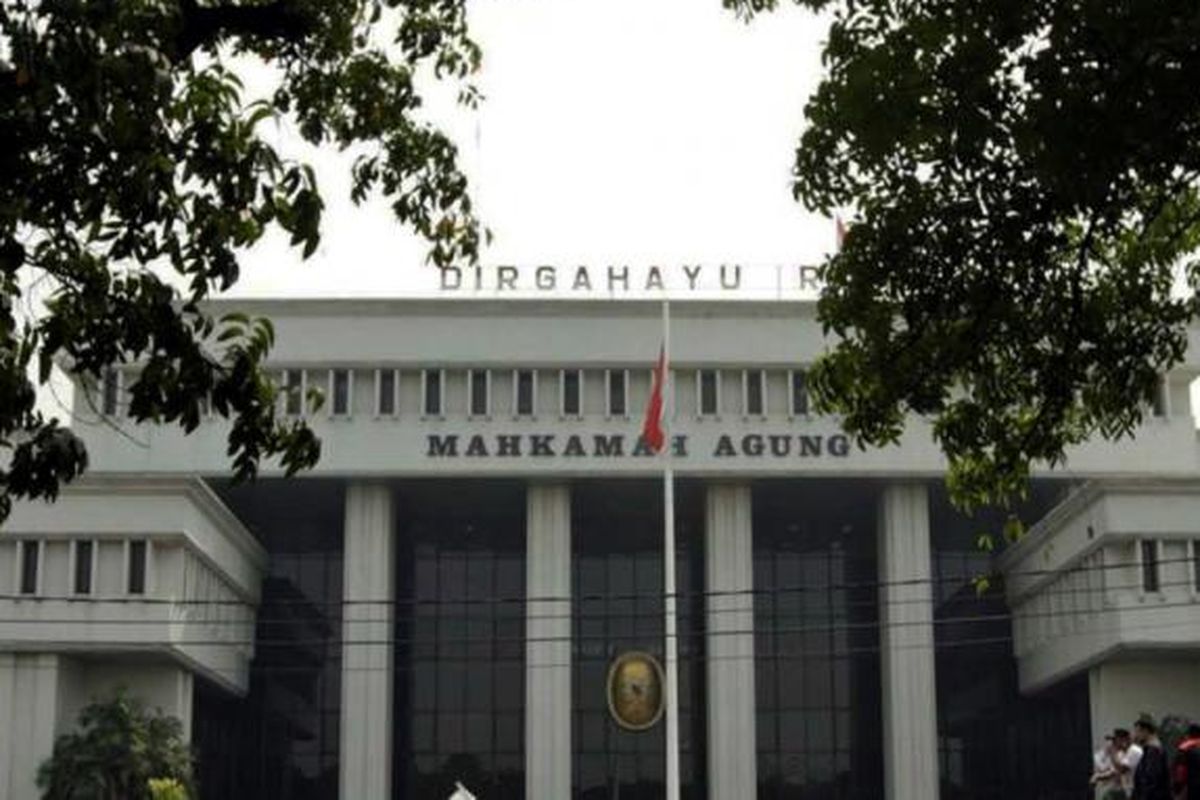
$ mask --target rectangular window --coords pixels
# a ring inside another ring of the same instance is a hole
[[[698,406],[700,415],[706,416],[719,414],[720,403],[719,399],[718,370],[699,370],[697,374],[698,398]]]
[[[1200,541],[1192,540],[1192,550],[1193,584],[1194,591],[1200,593]]]
[[[611,417],[623,416],[627,415],[627,370],[606,370],[607,392],[607,415]]]
[[[470,415],[477,417],[487,417],[490,413],[490,374],[488,370],[476,369],[469,371],[468,382]]]
[[[121,373],[115,369],[106,369],[102,377],[102,411],[105,415],[114,416],[118,413],[121,387]]]
[[[765,394],[766,374],[764,370],[744,370],[743,375],[744,405],[744,414],[748,416],[763,416],[766,412]]]
[[[73,556],[74,560],[73,575],[73,592],[78,595],[90,595],[92,591],[94,560],[94,543],[89,540],[78,540],[73,543]]]
[[[1160,378],[1155,388],[1152,404],[1152,413],[1154,417],[1168,417],[1167,382],[1165,378]]]
[[[331,410],[332,416],[350,416],[352,401],[352,371],[347,369],[332,369],[330,375],[330,392],[332,403]]]
[[[516,370],[514,374],[515,394],[514,406],[516,414],[520,416],[533,416],[535,406],[535,370]]]
[[[1158,541],[1152,540],[1140,540],[1140,549],[1142,573],[1142,586],[1144,592],[1158,592],[1160,588],[1160,583],[1158,549]]]
[[[297,369],[284,370],[283,377],[284,407],[285,414],[292,416],[301,416],[303,409],[305,371]]]
[[[32,595],[37,593],[39,588],[39,578],[41,542],[37,540],[23,540],[19,542],[20,571],[19,592],[24,595]]]
[[[561,370],[560,377],[561,405],[561,413],[565,416],[576,417],[582,415],[582,372],[577,369]]]
[[[790,374],[790,387],[791,407],[790,412],[792,416],[806,416],[809,412],[809,406],[806,373],[802,370],[792,370]]]
[[[146,593],[147,573],[147,561],[148,549],[146,540],[129,540],[127,547],[127,593],[133,595],[142,595]]]
[[[442,371],[437,369],[427,369],[422,372],[423,396],[423,412],[425,416],[437,417],[443,415]]]
[[[392,416],[396,414],[397,408],[397,371],[393,369],[381,369],[376,371],[376,413],[380,416]]]

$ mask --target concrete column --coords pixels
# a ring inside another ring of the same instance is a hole
[[[572,748],[571,741],[571,533],[570,490],[566,485],[532,484],[527,491],[526,598],[526,631],[525,736],[526,800],[553,800],[571,797]]]
[[[56,727],[60,697],[60,657],[53,654],[23,653],[0,653],[0,796],[6,800],[37,800],[42,796],[36,785],[36,776],[39,767],[52,753],[57,732]]]
[[[394,522],[392,492],[386,485],[351,484],[346,491],[343,564],[343,625],[340,754],[340,797],[349,800],[388,800],[392,795],[393,714],[393,605],[395,590]]]
[[[752,514],[751,490],[747,484],[709,486],[707,490],[705,543],[707,606],[707,715],[709,800],[744,800],[757,795],[754,647]]]
[[[930,530],[927,488],[922,484],[896,484],[883,489],[879,509],[878,563],[880,586],[880,633],[883,711],[884,776],[887,800],[937,800],[939,793],[935,677]]]

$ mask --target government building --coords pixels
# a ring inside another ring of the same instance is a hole
[[[222,301],[216,309],[271,317],[278,333],[272,360],[283,414],[306,419],[324,442],[319,466],[291,479],[269,464],[255,483],[230,483],[225,420],[208,417],[194,433],[129,420],[124,396],[137,365],[74,391],[72,425],[88,444],[92,468],[53,503],[18,503],[0,533],[0,799],[35,800],[35,772],[85,704],[120,688],[184,721],[203,800],[444,800],[459,781],[480,800],[656,800],[664,796],[664,724],[637,731],[618,725],[610,709],[609,668],[622,653],[664,658],[663,459],[638,437],[661,339],[660,303],[645,300],[483,299],[455,296],[441,299]],[[980,550],[978,535],[1002,530],[1007,514],[956,512],[943,489],[945,462],[925,423],[912,419],[899,446],[862,450],[809,405],[805,370],[827,347],[811,301],[710,299],[672,302],[669,460],[674,469],[682,796],[691,800],[996,800],[1082,797],[1102,734],[1143,714],[1200,717],[1200,451],[1189,387],[1200,373],[1200,347],[1168,375],[1134,440],[1082,445],[1055,471],[1039,471],[1019,515],[1029,535],[996,555]],[[1002,575],[981,593],[977,577]]]

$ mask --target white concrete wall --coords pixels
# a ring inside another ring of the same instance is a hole
[[[1115,659],[1092,667],[1089,671],[1090,708],[1093,740],[1098,741],[1115,727],[1132,728],[1133,722],[1145,712],[1158,719],[1168,715],[1179,715],[1195,720],[1200,719],[1200,656],[1185,657],[1162,653]]]
[[[281,300],[217,304],[221,312],[235,308],[272,317],[279,335],[271,366],[312,370],[312,384],[327,388],[330,366],[355,369],[353,418],[329,419],[329,406],[311,415],[312,426],[324,439],[323,457],[314,474],[369,478],[406,475],[494,475],[562,478],[575,475],[651,475],[656,469],[652,459],[550,456],[430,458],[428,435],[552,435],[559,449],[570,435],[622,434],[632,449],[661,333],[658,303],[398,301],[315,301]],[[913,419],[900,446],[848,453],[843,457],[717,456],[718,435],[835,436],[841,433],[836,419],[816,416],[791,419],[787,405],[787,370],[808,365],[828,347],[810,303],[697,302],[678,304],[672,319],[677,392],[672,432],[690,437],[689,454],[676,462],[678,474],[738,476],[811,474],[940,477],[946,464],[926,425]],[[114,420],[126,433],[103,426],[82,427],[96,473],[227,473],[226,423],[212,418],[188,437],[175,427],[135,425],[124,418]],[[1172,401],[1168,418],[1148,418],[1135,439],[1116,444],[1093,442],[1070,451],[1072,476],[1195,475],[1200,468],[1193,418],[1187,404]],[[698,366],[721,369],[723,410],[719,420],[696,418],[694,372]],[[584,420],[564,420],[557,412],[557,369],[585,369]],[[767,418],[745,419],[741,411],[740,369],[767,369],[769,378]],[[532,418],[512,418],[511,369],[520,366],[538,369],[538,413]],[[375,368],[401,369],[400,413],[394,418],[377,419],[373,409]],[[493,369],[492,412],[487,419],[469,419],[466,400],[466,369]],[[423,419],[420,404],[420,369],[445,369],[448,408],[439,419]],[[629,369],[629,418],[610,420],[605,414],[603,369]],[[1171,386],[1184,385],[1196,372],[1196,356],[1171,376]],[[94,412],[82,405],[77,410],[85,419]],[[278,466],[267,464],[264,472],[275,474]]]
[[[181,719],[184,741],[190,737],[192,717],[193,681],[189,671],[170,663],[119,663],[76,659],[50,653],[0,653],[0,798],[7,800],[39,800],[41,795],[36,786],[36,775],[41,764],[50,757],[57,737],[76,728],[79,711],[92,702],[108,699],[119,689],[153,709]]]

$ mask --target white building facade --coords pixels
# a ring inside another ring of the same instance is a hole
[[[324,442],[318,468],[288,480],[270,465],[254,484],[229,483],[224,420],[208,419],[193,433],[129,421],[122,396],[137,367],[75,394],[75,427],[88,443],[92,470],[53,505],[18,504],[0,536],[0,798],[36,799],[35,770],[86,702],[121,687],[183,720],[195,746],[203,798],[446,798],[459,780],[478,797],[541,800],[662,797],[664,733],[623,731],[609,717],[604,683],[612,658],[631,649],[663,655],[662,465],[637,438],[660,340],[660,305],[643,301],[241,301],[228,308],[273,319],[279,341],[271,357],[284,413],[307,419]],[[684,797],[713,799],[1074,797],[1090,771],[1089,751],[1102,732],[1143,713],[1200,717],[1200,451],[1189,395],[1200,351],[1167,377],[1135,440],[1081,446],[1060,471],[1039,473],[1021,519],[1034,524],[1029,536],[994,559],[976,547],[978,533],[999,530],[1004,517],[956,513],[940,486],[945,464],[925,425],[915,419],[899,447],[863,451],[808,405],[805,368],[826,348],[810,302],[694,301],[673,304],[671,452],[677,480],[680,713]],[[997,567],[1004,587],[979,595],[973,579]]]

